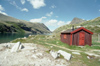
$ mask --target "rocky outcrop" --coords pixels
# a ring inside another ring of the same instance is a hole
[[[71,22],[70,24],[77,24],[87,21],[85,20],[75,17]]]
[[[17,51],[22,49],[23,46],[22,46],[21,42],[18,42],[12,47],[11,52],[17,52]]]
[[[65,59],[69,61],[71,59],[72,55],[71,54],[61,50],[59,50],[58,53],[60,53],[64,58]]]
[[[58,52],[54,52],[52,49],[50,52],[51,56],[55,59],[61,56],[60,55]]]
[[[52,50],[51,49],[50,53],[53,58],[56,59],[60,57],[61,54],[64,58],[65,59],[68,61],[70,61],[70,60],[72,56],[71,54],[66,52],[62,50],[59,50],[56,52]]]

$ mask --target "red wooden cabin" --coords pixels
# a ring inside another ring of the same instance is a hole
[[[92,32],[87,29],[83,27],[80,27],[80,28],[73,30],[75,29],[71,29],[66,31],[61,32],[61,36],[60,34],[61,38],[61,41],[67,44],[72,45],[82,46],[87,45],[91,46],[92,44],[92,36],[93,32]]]

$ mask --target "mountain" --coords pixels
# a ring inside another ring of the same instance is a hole
[[[77,24],[87,21],[85,20],[75,17],[71,22],[70,24]]]
[[[73,25],[74,25],[75,28],[81,27],[81,26],[86,28],[91,31],[95,34],[96,34],[100,33],[100,17],[96,17],[98,18],[92,19],[84,22],[78,23],[80,24],[70,24],[64,25],[56,29],[55,29],[53,33],[60,33],[62,31],[69,29],[71,29]]]
[[[19,33],[18,32],[24,33],[29,32],[37,34],[50,33],[51,31],[42,23],[33,23],[23,20],[18,19],[8,16],[1,14],[0,15],[0,33],[6,33],[7,32],[8,33],[15,32]]]

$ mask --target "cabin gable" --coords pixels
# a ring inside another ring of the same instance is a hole
[[[73,31],[69,32],[65,31],[67,32],[62,32],[61,35],[61,41],[67,44],[72,45],[82,46],[87,45],[91,46],[92,42],[92,36],[93,32],[90,31],[85,28],[81,27],[82,28],[79,28]]]

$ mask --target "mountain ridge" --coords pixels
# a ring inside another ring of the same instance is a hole
[[[1,14],[0,15],[0,33],[4,33],[9,32],[9,33],[14,32],[24,32],[22,33],[27,32],[29,32],[37,34],[48,33],[52,32],[46,27],[48,26],[46,26],[42,23],[34,23],[23,20],[17,19],[13,17],[8,16]]]
[[[84,22],[78,23],[80,24],[67,24],[60,27],[59,27],[52,32],[55,33],[60,33],[62,31],[69,29],[71,29],[73,25],[74,25],[75,28],[81,27],[82,26],[93,32],[95,34],[96,34],[100,33],[100,17],[98,17]]]
[[[70,24],[77,24],[87,21],[80,18],[75,17],[75,19],[74,17]]]

